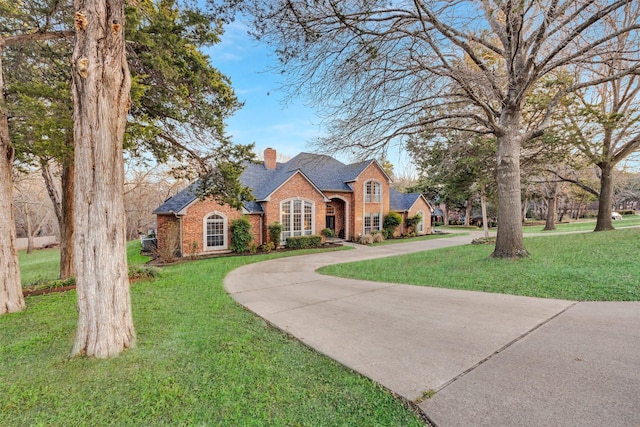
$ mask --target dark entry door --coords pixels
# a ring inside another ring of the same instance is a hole
[[[328,228],[334,231],[335,233],[335,216],[326,216],[326,228]]]

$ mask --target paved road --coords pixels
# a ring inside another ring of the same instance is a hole
[[[416,402],[436,426],[621,426],[640,427],[640,303],[586,303],[352,280],[319,275],[314,271],[323,265],[389,256],[468,243],[472,236],[455,236],[427,241],[381,246],[279,259],[245,266],[230,273],[225,279],[225,288],[238,302],[273,324],[321,352],[378,382],[406,399]]]

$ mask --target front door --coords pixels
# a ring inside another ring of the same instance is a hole
[[[328,228],[335,232],[335,215],[330,215],[326,216],[326,228]]]

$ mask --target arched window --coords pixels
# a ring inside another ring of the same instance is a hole
[[[281,202],[281,223],[283,226],[282,241],[286,241],[288,237],[293,236],[312,235],[314,232],[314,222],[313,218],[314,204],[309,201],[297,199],[292,199]]]
[[[365,184],[365,203],[379,203],[381,200],[381,186],[379,182],[373,181],[367,181]]]
[[[214,213],[205,218],[204,239],[205,250],[218,250],[227,248],[227,222],[226,217],[218,213]]]

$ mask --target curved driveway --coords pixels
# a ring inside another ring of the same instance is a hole
[[[319,275],[314,270],[325,265],[382,257],[469,243],[473,236],[455,236],[425,241],[372,247],[357,246],[355,250],[323,253],[279,259],[243,266],[225,277],[225,287],[234,299],[272,324],[296,337],[308,345],[383,385],[404,398],[416,402],[434,424],[441,426],[640,426],[640,303],[586,303],[353,280]]]

